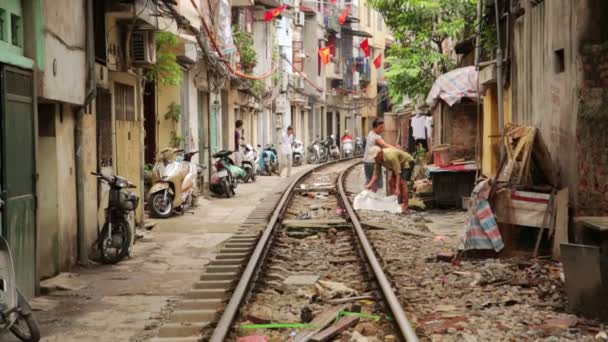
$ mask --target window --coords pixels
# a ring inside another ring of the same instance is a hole
[[[135,109],[134,92],[134,87],[127,85],[116,83],[115,86],[115,110],[116,120],[127,121],[136,121]]]
[[[107,49],[106,44],[106,37],[105,15],[106,11],[105,6],[106,0],[94,0],[94,14],[93,19],[94,33],[95,57],[96,61],[106,66]]]
[[[5,41],[7,40],[6,33],[7,30],[5,24],[6,26],[6,11],[0,8],[0,40]]]
[[[19,15],[11,14],[11,42],[14,46],[23,47],[23,32],[22,19]]]
[[[555,73],[561,73],[565,71],[565,62],[564,49],[560,49],[555,51],[554,56],[554,69]]]
[[[371,8],[366,3],[366,13],[367,21],[366,25],[370,27],[372,26],[371,19]]]
[[[383,19],[381,14],[379,13],[381,12],[376,12],[377,16],[377,29],[380,31],[382,31]]]

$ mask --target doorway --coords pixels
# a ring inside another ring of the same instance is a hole
[[[0,65],[0,110],[2,138],[0,142],[1,151],[0,166],[1,180],[0,184],[3,203],[0,233],[7,239],[13,255],[17,285],[27,297],[33,297],[35,293],[36,281],[36,211],[35,180],[36,168],[34,154],[34,115],[33,80],[31,71]]]
[[[327,112],[326,115],[326,126],[325,137],[329,137],[332,134],[333,130],[333,121],[334,113],[332,112]]]
[[[143,102],[144,124],[145,135],[144,139],[145,161],[146,164],[154,164],[156,160],[157,146],[157,140],[156,133],[157,129],[156,108],[156,87],[155,82],[146,82],[144,89]]]

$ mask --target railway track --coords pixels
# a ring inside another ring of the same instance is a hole
[[[348,170],[358,163],[355,159],[322,165],[302,175],[287,188],[280,198],[262,203],[263,208],[253,215],[257,225],[245,227],[225,244],[215,261],[206,267],[201,279],[185,299],[177,303],[167,323],[161,327],[156,342],[170,342],[211,341],[216,342],[235,341],[242,335],[267,335],[274,341],[327,341],[343,332],[344,336],[360,334],[371,336],[383,341],[396,340],[417,341],[416,336],[351,206],[344,185]],[[262,230],[252,229],[266,218],[268,222]]]

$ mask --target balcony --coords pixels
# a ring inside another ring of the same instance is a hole
[[[371,69],[370,64],[366,58],[360,57],[351,57],[346,60],[344,69],[346,70],[343,76],[343,89],[348,90],[357,90],[365,87],[371,80]]]
[[[342,63],[338,60],[335,61],[337,62],[333,62],[329,63],[326,69],[326,78],[328,79],[341,80],[343,79],[343,63]]]

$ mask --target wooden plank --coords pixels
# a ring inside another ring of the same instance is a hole
[[[283,227],[288,228],[286,229],[311,228],[326,229],[337,226],[342,226],[347,224],[347,221],[343,219],[309,219],[307,220],[284,220],[282,223]]]
[[[349,328],[357,325],[360,319],[359,317],[347,316],[348,317],[343,317],[335,324],[326,329],[312,337],[310,341],[319,342],[323,342],[330,341],[334,337]]]
[[[576,223],[582,224],[582,225],[595,230],[600,231],[608,231],[608,216],[594,217],[584,216],[586,217],[577,217],[574,219]]]
[[[552,250],[552,254],[554,259],[559,260],[561,254],[560,245],[562,242],[567,243],[568,241],[568,206],[569,194],[568,187],[559,191],[556,196],[555,207],[555,223],[553,243]]]
[[[331,323],[338,315],[341,311],[346,309],[349,305],[345,304],[333,307],[323,312],[315,317],[310,323],[314,328],[304,330],[297,334],[294,338],[293,342],[304,342],[308,341],[319,332]]]

